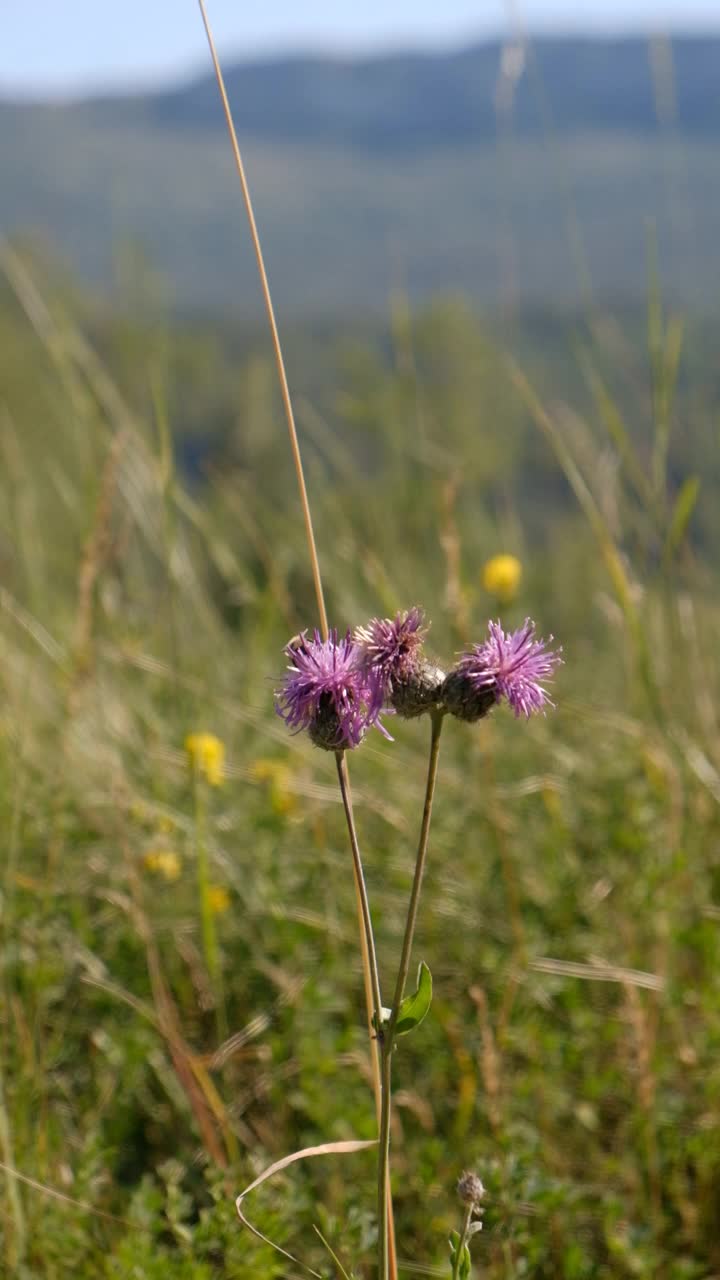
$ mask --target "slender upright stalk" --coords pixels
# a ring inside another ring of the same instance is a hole
[[[382,1008],[377,961],[367,892],[354,819],[347,768],[344,751],[340,750],[335,753],[339,783],[349,832],[361,919],[361,933],[368,956],[368,969],[372,1002],[372,1017],[376,1027],[380,1028],[382,1016]]]
[[[408,974],[421,890],[425,867],[435,787],[438,769],[440,742],[444,713],[432,713],[431,740],[423,815],[416,859],[415,873],[411,893],[391,1013],[385,1036],[385,1043],[392,1042],[400,1004],[403,998]]]
[[[322,635],[327,640],[328,624],[316,545],[299,444],[287,377],[272,299],[250,193],[220,64],[204,0],[198,0],[220,95],[236,167],[239,178],[263,295],[275,358],[303,513]]]
[[[329,630],[318,556],[297,431],[277,323],[249,188],[221,68],[204,0],[198,0],[241,188],[269,326],[303,514],[322,637],[327,640]],[[366,940],[364,925],[360,923],[361,949],[367,1006],[370,1010],[370,994],[373,983],[370,967],[370,955]],[[379,1058],[376,1042],[372,1041],[373,1080],[376,1111],[380,1116],[381,1104]],[[390,1250],[391,1280],[397,1276],[392,1207],[390,1202],[388,1206]],[[362,886],[357,877],[357,868],[354,860],[355,882],[359,916],[362,916]]]
[[[474,1207],[473,1203],[469,1203],[466,1208],[459,1240],[455,1254],[452,1275],[452,1280],[458,1280],[460,1273],[460,1267],[462,1258],[467,1241],[473,1213]]]
[[[424,806],[413,881],[391,1013],[381,1037],[381,1074],[382,1094],[378,1170],[378,1280],[389,1280],[387,1218],[385,1209],[391,1193],[389,1183],[392,1055],[394,1043],[394,1033],[407,979],[427,853],[444,713],[436,711],[431,718],[432,727]]]
[[[378,1127],[382,1122],[382,1097],[381,1062],[378,1047],[379,1040],[375,1028],[381,1025],[382,1007],[379,977],[369,905],[354,817],[348,770],[344,752],[340,751],[336,753],[338,776],[353,856],[353,866],[359,926],[368,1031]],[[393,1209],[389,1184],[386,1189],[385,1220],[388,1237],[389,1280],[397,1280],[397,1265]]]
[[[389,1246],[385,1208],[388,1203],[392,1204],[392,1192],[389,1175],[390,1161],[390,1133],[392,1074],[392,1065],[391,1060],[392,1048],[383,1039],[381,1053],[381,1109],[378,1166],[377,1217],[378,1221],[378,1280],[389,1280]]]

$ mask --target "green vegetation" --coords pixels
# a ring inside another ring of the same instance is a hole
[[[483,1231],[471,1244],[477,1274],[494,1279],[706,1278],[718,1272],[720,956],[718,665],[716,375],[710,329],[694,327],[681,354],[680,328],[653,300],[647,322],[539,314],[511,332],[486,333],[463,302],[443,302],[414,318],[398,303],[388,333],[291,334],[288,348],[330,616],[340,628],[418,602],[429,611],[435,650],[448,657],[499,611],[481,585],[481,565],[497,551],[515,554],[525,567],[520,592],[501,614],[513,626],[529,613],[565,647],[554,712],[519,728],[506,711],[446,734],[415,957],[433,970],[431,1013],[397,1050],[393,1164],[401,1274],[450,1274],[446,1240],[463,1222],[454,1186],[463,1168],[475,1169],[487,1188]],[[241,1227],[232,1201],[267,1165],[304,1146],[375,1137],[350,860],[333,760],[283,729],[271,706],[288,636],[316,622],[312,586],[281,413],[264,338],[227,329],[124,319],[39,280],[12,256],[0,301],[0,801],[3,832],[0,1084],[1,1270],[19,1280],[198,1280],[297,1276],[301,1271]],[[264,1233],[326,1276],[348,1275],[372,1277],[375,1228],[372,1150],[295,1163],[248,1197],[243,1210]],[[427,726],[395,722],[393,745],[377,736],[349,759],[382,973],[398,953],[424,785]],[[207,785],[185,756],[186,735],[206,731],[226,745],[223,785]]]

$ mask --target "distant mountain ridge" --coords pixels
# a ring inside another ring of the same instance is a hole
[[[677,36],[670,38],[541,37],[528,42],[488,41],[449,52],[406,52],[355,58],[296,56],[229,64],[225,70],[228,93],[243,135],[265,141],[357,144],[379,150],[465,143],[495,135],[498,127],[498,105],[504,91],[505,114],[518,134],[532,137],[551,124],[556,131],[616,131],[652,134],[670,126],[687,135],[720,136],[720,36]],[[141,96],[88,100],[83,107],[97,119],[178,129],[224,128],[214,77],[209,74],[162,92]]]

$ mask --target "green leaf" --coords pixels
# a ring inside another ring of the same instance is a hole
[[[419,965],[416,989],[414,993],[404,998],[400,1005],[395,1030],[396,1035],[407,1034],[422,1022],[429,1010],[432,999],[432,976],[427,965],[422,960]]]
[[[467,1243],[463,1246],[457,1273],[459,1280],[468,1280],[471,1273],[471,1256]],[[460,1236],[458,1232],[454,1230],[451,1234],[449,1241],[451,1266],[455,1275],[456,1262],[458,1247],[460,1243]]]

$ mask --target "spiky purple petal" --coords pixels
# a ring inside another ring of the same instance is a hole
[[[366,669],[363,653],[348,632],[341,640],[333,629],[325,641],[316,630],[311,640],[306,631],[284,649],[291,663],[276,696],[276,710],[291,729],[309,731],[314,741],[328,749],[338,750],[357,747],[370,727],[376,727],[389,738],[379,719],[383,702],[383,689],[379,676]]]
[[[398,612],[393,619],[372,619],[365,627],[357,628],[354,639],[362,651],[367,669],[378,673],[386,691],[392,679],[403,679],[411,672],[419,656],[427,629],[424,624],[424,611],[416,606],[406,611]]]
[[[547,648],[553,637],[546,640],[534,640],[535,624],[528,618],[519,630],[505,634],[499,622],[490,622],[488,639],[462,656],[455,670],[467,678],[476,691],[486,690],[494,692],[497,701],[505,698],[517,716],[523,715],[527,717],[544,709],[545,705],[553,705],[542,682],[551,678],[557,665],[562,662],[559,651],[553,651]]]

